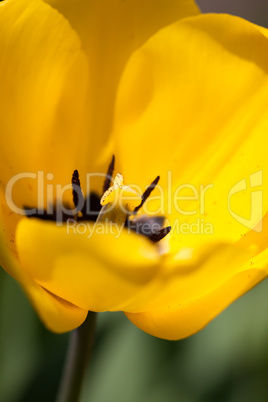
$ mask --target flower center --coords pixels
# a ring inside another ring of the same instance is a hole
[[[75,207],[72,213],[70,208],[66,209],[60,213],[61,218],[60,222],[66,222],[70,219],[78,221],[92,221],[101,224],[109,223],[119,225],[146,237],[155,243],[164,238],[170,232],[171,226],[163,227],[166,218],[162,216],[150,216],[139,214],[138,213],[160,180],[159,176],[148,186],[144,193],[141,195],[131,187],[124,184],[122,175],[118,173],[113,181],[112,177],[115,163],[114,155],[107,172],[103,187],[103,195],[101,199],[95,193],[91,193],[84,199],[80,183],[79,174],[77,170],[74,171],[72,177],[72,187],[73,203]],[[27,211],[31,209],[26,206],[25,212],[28,217],[32,217],[59,222],[58,206],[54,206],[53,213],[47,213],[47,211],[39,211],[35,214],[28,214]],[[70,214],[65,212],[69,210]]]

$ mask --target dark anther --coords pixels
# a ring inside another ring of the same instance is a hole
[[[142,196],[142,200],[139,206],[136,207],[133,213],[136,214],[138,211],[143,205],[150,195],[157,185],[160,179],[160,176],[157,176],[155,180],[150,184],[145,191]]]
[[[78,170],[75,170],[73,173],[72,178],[72,182],[73,192],[72,190],[73,198],[73,202],[76,208],[78,206],[79,202],[79,200],[83,200],[83,196],[82,192],[81,187]]]
[[[77,218],[78,221],[82,220],[83,221],[91,221],[95,222],[96,221],[98,216],[101,209],[100,201],[100,197],[95,193],[91,192],[93,193],[88,194],[88,195],[85,200],[84,206],[81,212],[82,212],[82,216]]]
[[[113,173],[115,164],[115,157],[113,154],[112,159],[112,160],[108,168],[107,175],[106,173],[106,178],[104,182],[103,189],[103,194],[109,189]]]
[[[135,232],[138,234],[141,234],[147,237],[161,230],[163,227],[165,221],[165,217],[161,216],[150,217],[143,215],[141,216],[127,221],[127,223],[126,227]]]
[[[46,221],[66,222],[70,215],[65,213],[58,205],[54,205],[52,211],[49,212],[45,210],[38,210],[37,209],[35,213],[32,212],[32,208],[28,206],[24,206],[25,215],[29,218],[37,218]],[[65,204],[64,206],[65,210],[69,210],[71,209],[70,205]]]
[[[171,230],[171,226],[167,226],[169,227],[166,227],[157,232],[153,233],[152,235],[148,236],[149,239],[155,243],[158,242],[164,238]]]

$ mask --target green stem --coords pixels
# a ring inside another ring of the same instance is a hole
[[[72,331],[70,335],[70,339],[64,368],[58,394],[56,401],[59,402],[78,402],[84,375],[87,364],[90,358],[92,349],[96,324],[96,313],[92,312],[89,312],[85,322],[78,328]]]

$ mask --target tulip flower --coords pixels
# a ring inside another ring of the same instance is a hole
[[[7,0],[0,3],[0,23],[1,237],[0,263],[4,269],[20,283],[43,322],[50,330],[60,333],[80,327],[89,312],[123,311],[130,321],[147,333],[166,339],[180,339],[200,330],[231,303],[267,276],[267,214],[268,200],[264,185],[268,167],[267,148],[268,104],[268,35],[265,29],[230,15],[201,15],[192,0],[155,0],[139,1],[100,0],[76,1]],[[104,177],[110,164],[109,176],[103,189]],[[65,216],[72,209],[71,218]]]

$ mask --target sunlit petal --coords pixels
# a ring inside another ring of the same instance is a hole
[[[10,238],[7,237],[6,232],[7,229],[0,225],[0,240],[1,244],[0,255],[0,264],[8,273],[10,275],[19,282],[42,320],[48,329],[59,333],[69,331],[81,325],[87,315],[87,310],[82,309],[48,292],[32,280],[21,266],[14,251],[14,235]]]
[[[99,143],[104,144],[110,135],[114,106],[114,101],[118,83],[125,65],[132,52],[144,43],[150,36],[163,27],[182,18],[198,14],[199,10],[193,0],[129,0],[125,1],[117,0],[92,0],[88,1],[80,0],[75,1],[69,0],[47,0],[51,5],[59,10],[70,22],[80,36],[90,64],[91,77],[88,95],[88,130],[91,134],[87,138],[80,152],[83,160],[88,158],[87,149],[99,149]],[[99,152],[95,152],[92,156],[98,166],[101,158]],[[107,148],[107,158],[111,157],[112,148]]]
[[[12,190],[12,195],[14,202],[17,206],[37,206],[37,179],[33,176],[39,171],[44,172],[44,189],[40,184],[40,192],[44,191],[45,196],[47,184],[56,183],[64,185],[69,183],[71,175],[79,160],[79,148],[83,142],[81,128],[84,115],[85,101],[88,77],[88,66],[77,35],[66,20],[56,10],[39,0],[10,0],[0,3],[0,108],[1,112],[0,127],[1,137],[0,142],[1,184],[3,188],[14,175],[19,174]],[[25,178],[24,172],[30,172],[31,177]],[[53,177],[47,178],[46,173],[52,173]]]
[[[226,277],[226,281],[220,281],[202,294],[202,291],[191,297],[181,297],[178,291],[177,303],[169,304],[168,303],[163,304],[162,308],[138,314],[126,313],[127,317],[138,327],[149,334],[162,338],[173,340],[180,339],[191,335],[200,330],[236,299],[242,295],[267,276],[268,258],[267,250],[257,257],[249,261],[242,267],[240,271]],[[200,284],[200,290],[201,290],[206,277]],[[222,268],[218,266],[214,266],[215,271]],[[208,282],[211,279],[207,277]]]
[[[126,69],[119,89],[114,130],[120,157],[121,169],[129,183],[138,183],[145,188],[158,173],[161,177],[160,189],[154,191],[159,200],[155,203],[148,201],[148,209],[165,213],[175,228],[172,238],[172,248],[193,246],[212,241],[236,241],[259,223],[268,206],[267,192],[263,192],[262,206],[260,193],[256,193],[255,205],[250,193],[262,190],[262,178],[268,174],[267,141],[268,107],[268,40],[258,28],[244,20],[226,15],[204,15],[187,19],[161,30],[133,55]],[[174,226],[175,222],[188,225],[187,235]],[[210,234],[202,233],[201,219],[206,224],[211,225]],[[180,195],[192,199],[177,200]],[[181,184],[187,187],[176,192]]]
[[[128,305],[129,301],[137,296],[157,273],[159,257],[154,245],[144,238],[123,230],[122,234],[119,227],[107,227],[103,224],[94,228],[93,224],[64,225],[60,227],[52,223],[26,219],[20,221],[16,234],[16,241],[20,262],[23,268],[33,280],[51,292],[82,308],[94,311],[121,310]]]

